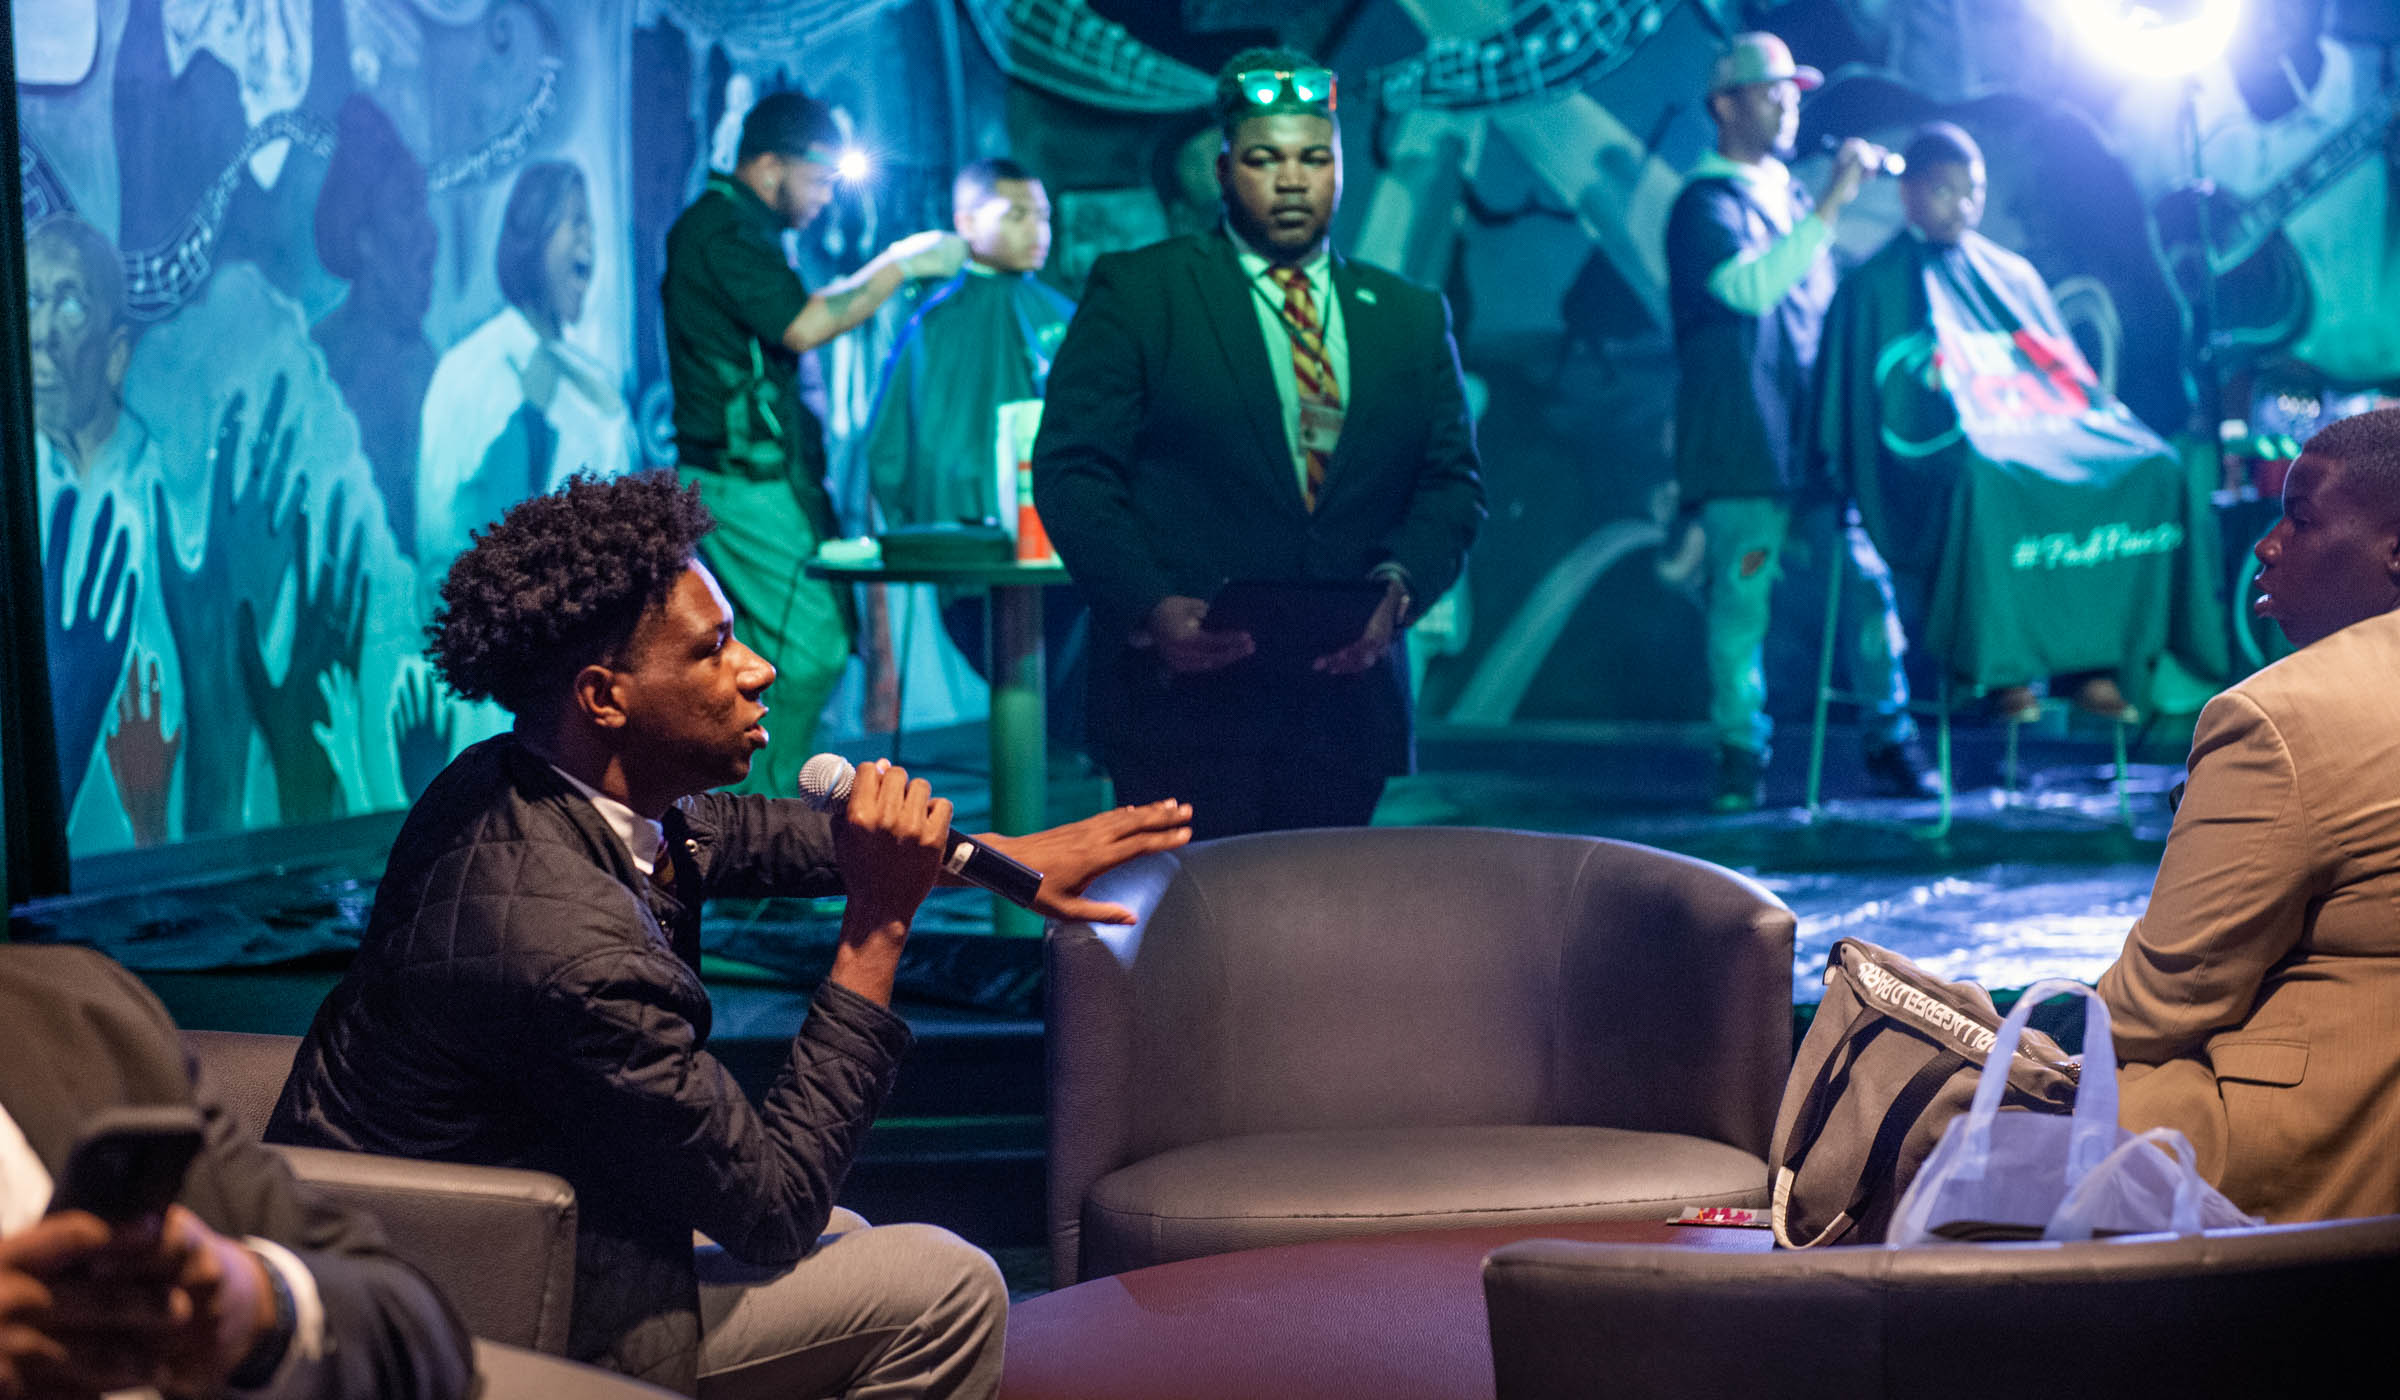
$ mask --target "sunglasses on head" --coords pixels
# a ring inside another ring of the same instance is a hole
[[[1321,104],[1329,111],[1335,107],[1336,81],[1333,71],[1323,67],[1305,67],[1291,70],[1244,69],[1234,75],[1235,83],[1246,100],[1253,105],[1268,106],[1282,100],[1287,90],[1291,99],[1302,103]]]

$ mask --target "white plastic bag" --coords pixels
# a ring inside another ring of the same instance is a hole
[[[2095,1233],[2192,1232],[2263,1223],[2243,1212],[2197,1174],[2192,1147],[2180,1132],[2166,1127],[2129,1135],[2119,1125],[2116,1068],[2108,1010],[2096,991],[2073,981],[2053,978],[2026,990],[1985,1054],[1985,1065],[2008,1065],[2034,1007],[2055,995],[2077,995],[2086,1001],[2085,1052],[2072,1116],[1999,1111],[2007,1076],[1983,1073],[1969,1111],[1952,1121],[1902,1198],[1886,1240],[1897,1245],[1958,1238],[2088,1239]]]

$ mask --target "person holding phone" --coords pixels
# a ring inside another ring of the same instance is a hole
[[[389,1254],[374,1223],[304,1192],[279,1159],[249,1139],[191,1074],[166,1011],[128,971],[93,951],[65,947],[0,944],[0,1400],[46,1400],[148,1386],[174,1396],[232,1393],[345,1400],[387,1396],[439,1400],[467,1395],[473,1378],[468,1336],[430,1283]]]
[[[1220,226],[1097,260],[1052,370],[1032,466],[1037,510],[1093,614],[1086,724],[1123,802],[1177,796],[1193,803],[1195,837],[1369,822],[1388,778],[1414,768],[1405,629],[1457,581],[1485,513],[1475,442],[1446,303],[1439,293],[1333,252],[1328,237],[1343,181],[1334,74],[1292,49],[1252,49],[1231,58],[1218,76]],[[1207,626],[1209,601],[1227,580],[1303,583],[1373,579],[1384,596],[1348,642],[1294,665],[1280,665],[1248,631]]]

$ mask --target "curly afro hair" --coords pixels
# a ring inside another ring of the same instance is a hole
[[[680,486],[672,472],[652,471],[611,479],[579,474],[557,493],[525,500],[474,537],[474,545],[455,560],[440,589],[441,603],[427,629],[429,657],[452,689],[468,699],[491,698],[515,715],[539,714],[558,702],[581,667],[617,657],[646,613],[663,604],[694,558],[696,545],[715,523],[696,490]]]

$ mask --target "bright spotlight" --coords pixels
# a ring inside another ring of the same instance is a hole
[[[836,174],[841,180],[851,183],[864,182],[871,170],[871,163],[866,153],[855,148],[843,150],[836,160]]]
[[[2157,76],[2173,76],[2194,72],[2217,58],[2230,42],[2241,18],[2242,0],[2195,0],[2182,18],[2170,19],[2155,5],[2136,0],[2053,0],[2052,8],[2094,55],[2129,72]]]

